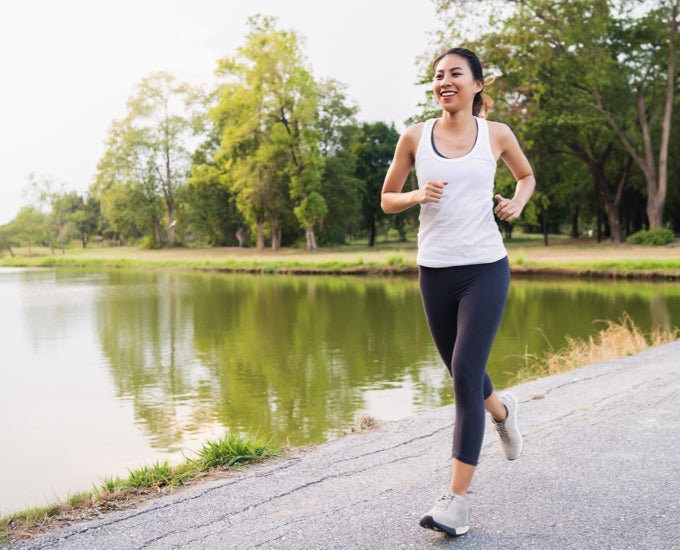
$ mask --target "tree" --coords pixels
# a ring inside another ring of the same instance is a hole
[[[113,121],[107,137],[105,153],[98,163],[96,177],[90,192],[100,203],[103,216],[125,244],[131,238],[136,238],[146,235],[154,235],[158,246],[162,244],[161,221],[163,209],[162,199],[157,195],[157,182],[154,169],[147,157],[142,132],[123,121]]]
[[[347,235],[357,232],[361,224],[362,182],[355,176],[357,159],[353,149],[362,131],[356,120],[357,105],[348,103],[346,94],[347,86],[331,78],[320,83],[319,87],[317,127],[320,137],[319,148],[324,158],[324,169],[321,181],[320,194],[324,197],[328,212],[325,217],[322,229],[321,239],[329,244],[345,243]]]
[[[388,125],[382,122],[364,123],[361,127],[361,134],[353,148],[356,159],[355,175],[362,183],[362,214],[364,227],[368,230],[368,246],[374,246],[378,221],[385,218],[380,205],[382,187],[388,169],[393,157],[399,135],[393,125]]]
[[[0,227],[0,251],[6,248],[9,252],[11,256],[14,256],[14,251],[13,253],[12,247],[14,244],[14,229],[11,223]]]
[[[332,145],[325,146],[322,141],[322,148],[326,153],[322,180],[321,193],[325,199],[328,209],[328,213],[325,219],[320,238],[329,244],[340,243],[345,243],[347,236],[358,232],[362,222],[362,213],[363,183],[356,175],[357,158],[354,152],[354,147],[361,134],[361,127],[353,122],[334,126],[335,139]]]
[[[28,185],[24,190],[24,198],[28,206],[43,216],[33,218],[38,225],[35,229],[41,235],[41,239],[50,247],[52,254],[55,254],[54,246],[57,240],[61,240],[66,237],[66,214],[59,211],[61,205],[60,198],[66,194],[63,183],[58,184],[50,177],[34,173],[30,173],[28,177]],[[24,216],[24,222],[28,222],[32,217]]]
[[[65,254],[65,243],[69,241],[76,233],[76,220],[79,212],[83,210],[84,204],[82,197],[75,192],[68,192],[66,193],[53,195],[51,203],[51,212],[48,218],[51,226],[55,228],[57,237],[59,241],[63,254]]]
[[[622,234],[617,217],[621,202],[621,194],[629,173],[626,162],[611,162],[615,148],[625,149],[645,175],[647,191],[647,211],[650,227],[662,227],[667,185],[669,139],[676,78],[677,36],[679,0],[663,0],[652,4],[640,1],[586,0],[514,0],[506,3],[478,0],[476,4],[494,8],[494,21],[473,43],[504,78],[515,81],[514,96],[528,106],[528,125],[534,124],[532,118],[546,112],[556,127],[561,141],[556,148],[578,157],[588,165],[595,185],[604,201],[614,238],[621,241]],[[436,0],[442,16],[471,3],[460,0]],[[605,164],[619,167],[618,172],[607,177]],[[586,130],[579,135],[567,127],[575,125]],[[566,149],[562,136],[573,140]],[[654,123],[661,116],[661,125]]]
[[[163,233],[161,229],[162,215],[158,207],[158,198],[164,203],[167,220],[168,241],[171,246],[175,241],[175,217],[177,189],[185,183],[188,176],[191,158],[189,143],[193,134],[195,113],[193,109],[200,96],[199,92],[186,84],[177,82],[173,76],[166,72],[156,72],[145,78],[136,86],[136,93],[128,100],[126,118],[112,123],[107,142],[107,148],[99,164],[94,193],[102,202],[104,216],[118,221],[111,223],[129,236],[132,229],[146,233],[151,224],[159,246],[163,244]],[[126,192],[143,199],[143,203],[133,206],[139,219],[124,221],[126,213],[114,212],[112,208],[124,205],[128,201],[121,200]]]
[[[88,241],[91,236],[96,234],[100,226],[101,220],[101,207],[99,202],[94,196],[90,195],[85,199],[81,199],[80,205],[79,209],[75,212],[72,219],[75,232],[81,240],[83,248],[86,248]]]
[[[186,223],[190,231],[206,236],[210,246],[221,246],[234,244],[239,235],[239,231],[244,225],[244,221],[236,205],[234,196],[231,192],[225,175],[213,164],[204,160],[192,166],[192,173],[185,187],[181,189],[181,201],[184,206],[180,216],[180,220],[182,224]]]
[[[659,5],[640,18],[630,18],[621,22],[618,29],[620,40],[614,43],[619,47],[615,51],[618,69],[626,71],[629,83],[635,91],[634,96],[638,125],[632,128],[618,115],[620,110],[603,100],[599,90],[594,91],[595,100],[610,125],[617,133],[624,147],[644,174],[647,186],[647,213],[651,228],[664,228],[663,215],[667,192],[668,170],[668,157],[673,106],[677,84],[677,52],[678,26],[680,22],[680,0],[659,1]],[[662,120],[659,134],[658,159],[654,149],[653,126],[660,114]]]
[[[33,244],[47,239],[45,228],[47,223],[45,215],[34,207],[30,206],[23,206],[12,222],[12,232],[18,241],[28,243],[29,255],[32,255],[32,248]]]
[[[323,163],[318,147],[319,136],[316,126],[318,88],[305,64],[301,49],[301,40],[294,31],[280,31],[275,28],[275,18],[256,16],[249,19],[250,31],[236,57],[220,59],[218,73],[227,80],[219,91],[219,102],[211,112],[211,117],[221,132],[220,148],[213,155],[216,164],[226,173],[237,204],[244,217],[256,229],[258,248],[264,247],[265,222],[270,225],[272,248],[277,249],[281,246],[281,216],[285,209],[293,209],[305,230],[308,248],[315,248],[314,228],[321,222],[327,210],[324,199],[319,193]]]

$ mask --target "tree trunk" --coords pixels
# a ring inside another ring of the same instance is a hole
[[[371,220],[371,223],[369,229],[368,247],[372,247],[375,245],[376,229],[376,225],[374,220]]]
[[[169,224],[169,242],[170,246],[174,246],[175,242],[175,220],[174,215],[175,209],[174,200],[170,200],[172,201],[167,201],[168,214]]]
[[[155,234],[157,241],[158,245],[161,246],[162,244],[162,240],[160,230],[160,225],[159,221],[157,217],[154,217],[154,224]]]
[[[164,156],[165,166],[165,198],[167,207],[169,223],[169,245],[174,247],[175,241],[175,221],[174,217],[175,209],[171,164],[171,156],[169,144],[169,138],[166,136]]]
[[[617,206],[605,200],[605,210],[610,228],[611,240],[616,243],[622,243],[625,241],[619,215],[618,208]]]
[[[280,218],[276,217],[272,219],[272,250],[276,251],[281,248],[282,232],[281,233]]]
[[[14,254],[10,245],[8,245],[10,244],[6,245],[6,247],[10,253],[11,256],[14,257]]]
[[[596,235],[597,243],[601,243],[602,233],[601,229],[602,223],[602,218],[600,200],[600,195],[596,188],[595,190],[596,217]]]
[[[658,164],[658,170],[655,162],[650,127],[650,121],[645,105],[645,99],[641,83],[637,88],[637,106],[639,126],[641,130],[644,155],[640,152],[613,118],[606,110],[601,99],[597,98],[596,102],[610,125],[618,134],[625,148],[633,158],[644,174],[647,190],[647,212],[650,228],[663,228],[663,213],[667,191],[668,152],[670,136],[672,113],[676,83],[676,46],[675,42],[677,35],[679,20],[680,2],[674,1],[671,7],[671,14],[668,21],[669,31],[668,69],[666,76],[666,94],[661,131]]]
[[[547,209],[545,206],[544,201],[542,201],[541,206],[543,226],[544,246],[549,246],[548,235],[548,226]]]
[[[236,233],[235,235],[239,243],[239,248],[242,248],[246,246],[249,239],[250,233],[251,232],[247,229],[243,228],[239,228]]]
[[[577,206],[571,220],[571,237],[573,238],[577,238],[579,237],[578,226],[578,222],[579,210],[578,206]]]
[[[306,236],[307,250],[317,250],[317,244],[315,239],[314,228],[314,223],[309,223],[306,227]]]
[[[263,250],[265,246],[264,225],[264,219],[257,219],[257,246],[258,250]]]
[[[620,219],[620,207],[622,199],[622,194],[628,175],[630,167],[630,161],[628,164],[619,183],[615,197],[612,200],[604,170],[604,166],[608,155],[611,150],[611,143],[610,146],[598,162],[589,157],[583,157],[588,166],[592,176],[598,196],[604,200],[605,211],[610,228],[611,238],[613,242],[620,243],[624,242],[624,237]],[[599,220],[598,222],[598,242],[600,242]],[[600,209],[598,200],[598,217]]]
[[[667,190],[668,168],[668,155],[674,94],[676,85],[676,70],[675,66],[676,58],[676,40],[678,28],[678,14],[680,7],[679,2],[673,2],[671,17],[669,21],[669,45],[666,98],[663,116],[659,156],[657,193],[653,201],[648,200],[647,210],[651,228],[663,228],[663,213]]]

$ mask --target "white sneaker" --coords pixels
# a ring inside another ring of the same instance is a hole
[[[514,460],[520,457],[523,447],[523,439],[517,423],[517,399],[512,393],[506,392],[498,396],[507,409],[507,418],[501,422],[497,422],[492,418],[493,424],[497,434],[502,452],[504,456],[507,460]]]
[[[461,535],[465,533],[469,530],[468,520],[470,507],[466,499],[448,489],[439,499],[434,506],[420,521],[420,526],[437,531],[442,531],[452,535]]]

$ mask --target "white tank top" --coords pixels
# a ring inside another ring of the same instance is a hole
[[[419,188],[423,187],[428,180],[435,181],[442,180],[448,182],[439,203],[428,203],[421,205],[417,263],[426,267],[444,267],[490,263],[501,259],[507,255],[493,212],[494,179],[496,166],[490,143],[488,125],[485,119],[475,117],[478,129],[476,141],[471,151],[464,156],[452,159],[443,157],[435,150],[432,133],[436,119],[429,119],[425,123],[416,154],[415,167]]]

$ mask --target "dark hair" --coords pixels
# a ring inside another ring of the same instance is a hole
[[[467,48],[458,47],[454,47],[439,55],[434,61],[432,66],[434,71],[441,60],[448,55],[454,54],[465,58],[467,61],[473,76],[474,80],[478,81],[484,85],[484,78],[482,66],[480,61],[476,54]],[[491,99],[482,91],[476,94],[474,98],[472,111],[474,116],[479,116],[481,112],[485,118],[492,105]]]

